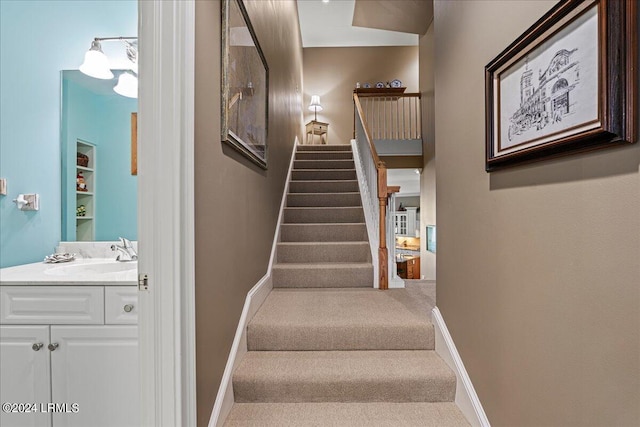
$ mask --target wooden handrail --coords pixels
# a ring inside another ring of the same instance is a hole
[[[408,97],[417,98],[421,99],[421,93],[404,93],[400,94],[392,93],[387,93],[382,92],[378,93],[366,93],[354,94],[354,96],[361,97],[370,97],[389,98],[393,98]]]
[[[385,163],[380,160],[367,125],[358,94],[353,93],[354,103],[357,113],[360,118],[366,139],[370,149],[377,172],[377,194],[379,205],[379,234],[378,265],[379,289],[384,290],[388,289],[388,250],[386,246],[386,208],[388,200],[387,177],[387,169]]]
[[[384,166],[384,162],[381,161],[377,153],[377,151],[373,142],[372,134],[371,133],[366,122],[365,117],[359,98],[359,94],[354,94],[354,103],[358,114],[360,118],[367,141],[373,157],[374,163],[376,164],[376,168],[381,162]]]

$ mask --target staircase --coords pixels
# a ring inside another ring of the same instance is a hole
[[[404,290],[380,291],[373,289],[373,267],[351,148],[347,145],[298,146],[277,251],[277,261],[272,270],[274,288],[247,327],[248,351],[233,375],[234,405],[226,421],[225,426],[461,426],[469,425],[454,403],[456,377],[434,351],[434,329],[425,310],[418,310],[406,302]]]

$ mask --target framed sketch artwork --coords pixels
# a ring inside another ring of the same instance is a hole
[[[267,168],[267,135],[268,113],[268,66],[242,0],[222,0],[222,125],[222,141],[230,145],[262,168]]]
[[[560,2],[485,67],[486,113],[486,170],[491,171],[524,163],[627,143],[635,143],[636,137],[637,15],[637,2],[625,0],[566,0]]]

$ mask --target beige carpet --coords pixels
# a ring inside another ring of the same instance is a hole
[[[274,288],[249,324],[247,330],[248,351],[233,374],[234,405],[224,425],[231,426],[463,426],[469,425],[454,403],[456,376],[434,351],[434,330],[429,314],[435,303],[435,284],[420,282],[408,283],[407,288],[382,291],[373,289],[373,268],[351,150],[349,145],[331,146],[298,146],[272,277]]]

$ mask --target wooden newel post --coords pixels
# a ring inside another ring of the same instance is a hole
[[[387,169],[385,163],[381,161],[377,164],[378,187],[379,213],[379,248],[378,252],[379,268],[379,289],[384,290],[388,289],[388,250],[386,246],[386,209],[388,197],[387,190]]]

